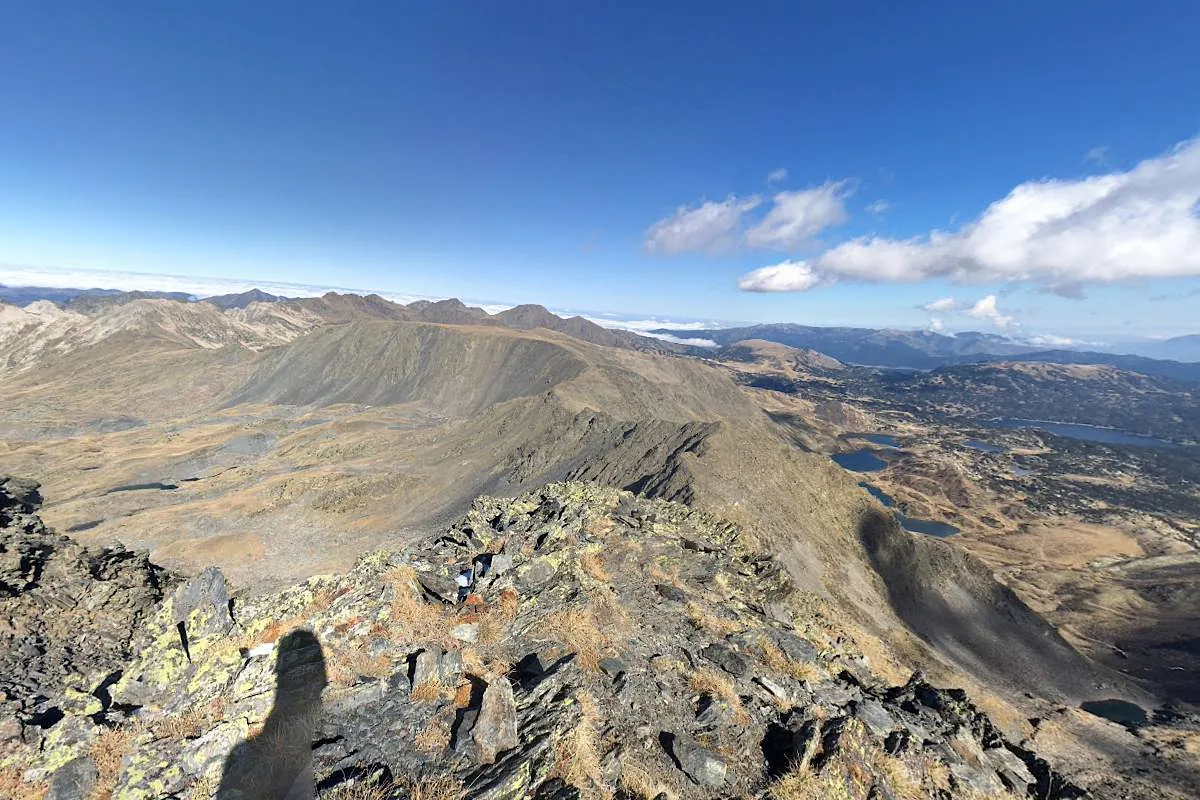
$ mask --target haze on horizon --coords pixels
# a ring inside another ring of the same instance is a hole
[[[351,13],[315,3],[207,4],[202,9],[135,2],[114,6],[74,3],[0,11],[0,95],[11,110],[0,136],[0,282],[64,285],[92,274],[162,289],[182,275],[230,285],[345,287],[408,297],[459,297],[502,305],[527,302],[644,320],[771,321],[992,332],[1076,342],[1195,334],[1194,306],[1200,291],[1200,120],[1192,103],[1200,84],[1191,37],[1200,9],[1152,4],[1132,15],[1116,4],[1069,3],[988,10],[938,2],[913,11],[878,2],[860,10],[609,5],[600,14],[550,3],[531,8],[365,5]]]

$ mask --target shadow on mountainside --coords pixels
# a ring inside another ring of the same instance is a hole
[[[1025,604],[1012,590],[996,581],[988,568],[958,545],[902,531],[892,516],[873,510],[865,514],[858,525],[858,536],[874,569],[882,579],[894,611],[915,633],[968,672],[1003,685],[1053,698],[1077,701],[1096,696],[1097,690],[1114,676],[1104,675],[1060,637],[1060,633]]]
[[[320,720],[323,690],[328,683],[323,649],[317,637],[310,631],[297,628],[279,640],[277,647],[275,703],[260,732],[235,747],[226,760],[216,798],[220,800],[309,800],[314,797],[315,785],[312,764],[312,740]]]

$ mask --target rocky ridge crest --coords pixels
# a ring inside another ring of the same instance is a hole
[[[220,571],[212,568],[174,587],[150,615],[131,616],[129,648],[113,654],[121,664],[88,671],[91,682],[47,687],[40,718],[25,717],[0,748],[0,767],[26,787],[47,786],[52,797],[255,798],[280,781],[315,779],[322,797],[624,798],[819,797],[873,798],[1003,796],[1062,798],[1085,796],[1036,754],[1006,738],[961,690],[935,688],[917,674],[900,687],[885,683],[770,557],[743,544],[737,526],[686,506],[583,483],[561,483],[512,499],[482,498],[446,533],[398,552],[370,553],[345,575],[316,577],[277,594],[233,597]],[[27,492],[6,530],[40,528]],[[461,595],[455,578],[473,568],[474,584]],[[25,585],[6,600],[39,591]]]

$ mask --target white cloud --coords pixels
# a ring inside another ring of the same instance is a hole
[[[843,200],[851,193],[852,189],[847,181],[832,181],[811,189],[778,192],[773,199],[774,205],[763,220],[747,231],[744,240],[746,245],[752,248],[786,250],[795,250],[826,228],[840,224],[848,218]]]
[[[967,316],[992,323],[998,328],[1005,329],[1016,325],[1016,319],[1000,312],[997,307],[997,299],[995,295],[989,295],[980,299],[970,308],[962,312]]]
[[[1049,334],[1042,334],[1029,337],[1025,340],[1030,344],[1037,346],[1068,347],[1077,344],[1076,340],[1066,337]]]
[[[958,303],[953,297],[947,297],[929,302],[921,307],[928,312],[941,312],[952,311],[958,308]]]
[[[818,278],[806,262],[785,261],[778,264],[757,269],[743,275],[738,281],[738,287],[744,291],[757,292],[783,292],[806,291],[818,282]]]
[[[870,203],[864,208],[867,212],[878,216],[887,212],[891,207],[890,203],[886,200],[879,199]]]
[[[786,168],[777,168],[769,173],[767,177],[767,184],[774,183],[785,180],[787,178],[788,172]]]
[[[930,330],[941,331],[945,328],[944,314],[950,314],[988,322],[1003,330],[1019,326],[1014,316],[1003,314],[998,308],[996,295],[988,295],[969,305],[965,305],[952,297],[943,297],[922,305],[921,309],[930,313]]]
[[[1088,150],[1084,156],[1084,161],[1104,165],[1108,164],[1108,158],[1109,148],[1106,146],[1097,146]]]
[[[710,339],[700,338],[683,338],[668,334],[643,332],[641,335],[648,337],[683,345],[687,345],[706,348],[713,348],[720,347],[718,343]]]
[[[1129,170],[1071,180],[1038,180],[1019,185],[1005,197],[991,204],[977,219],[954,232],[938,230],[908,240],[866,236],[844,242],[808,262],[818,279],[796,287],[795,291],[840,280],[872,282],[913,282],[942,277],[961,284],[1027,282],[1058,293],[1078,292],[1081,286],[1137,279],[1200,276],[1200,138],[1184,142],[1162,156],[1146,160]]]
[[[651,253],[674,254],[693,252],[712,252],[731,247],[736,241],[735,233],[740,229],[743,216],[761,204],[761,198],[754,196],[743,198],[731,195],[725,201],[708,201],[694,207],[681,206],[670,216],[656,223],[647,231],[644,243],[646,250]]]
[[[619,318],[613,318],[608,315],[592,316],[584,314],[584,318],[606,328],[627,330],[641,333],[657,329],[664,328],[675,330],[694,330],[699,331],[715,329],[729,326],[725,323],[714,321],[678,321],[665,318],[635,318],[631,319]],[[562,316],[567,312],[555,311]]]

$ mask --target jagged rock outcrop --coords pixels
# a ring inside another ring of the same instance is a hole
[[[970,791],[1042,798],[1084,796],[1037,755],[1005,739],[962,691],[937,689],[916,674],[904,686],[888,686],[845,641],[812,618],[784,571],[768,556],[745,546],[735,525],[685,506],[584,483],[563,483],[514,499],[482,498],[445,534],[399,552],[370,554],[345,575],[317,577],[285,591],[232,602],[221,573],[210,569],[176,587],[153,615],[131,624],[136,649],[88,708],[68,708],[61,693],[49,699],[65,712],[39,739],[9,750],[0,763],[25,779],[128,798],[257,798],[312,779],[326,797],[374,781],[383,797],[563,798],[762,797],[801,784],[861,800],[902,796],[959,797]],[[463,590],[456,579],[468,569],[474,582]]]
[[[111,683],[132,657],[131,640],[149,616],[155,613],[173,577],[149,562],[147,555],[120,548],[91,549],[47,530],[36,513],[42,500],[36,483],[0,475],[0,752],[17,742],[39,747],[43,732],[55,726],[65,714],[87,715],[101,712]]]

